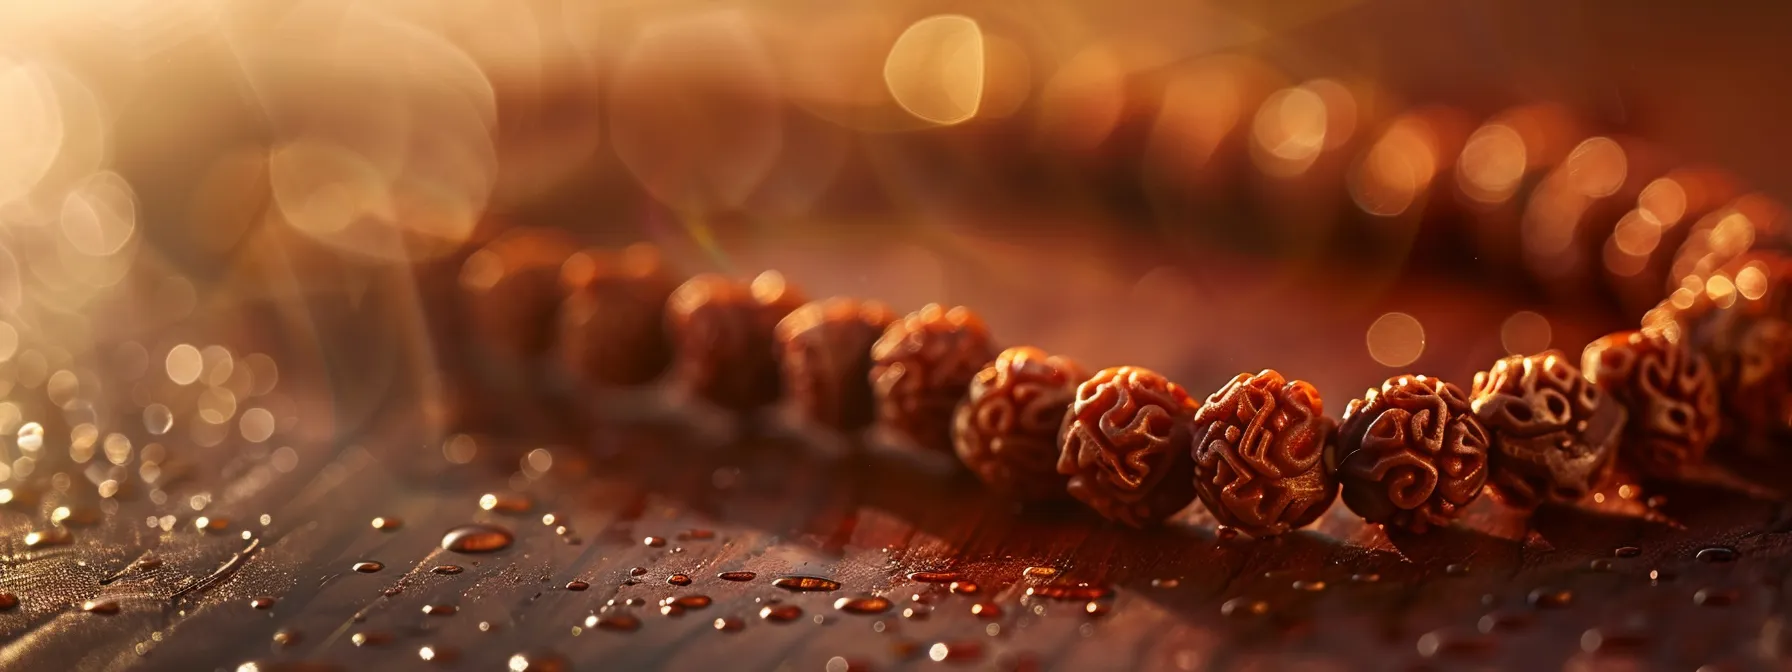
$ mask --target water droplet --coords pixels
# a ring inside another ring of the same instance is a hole
[[[1357,583],[1377,583],[1381,581],[1381,575],[1374,573],[1359,573],[1351,575],[1350,580]]]
[[[663,538],[655,536],[647,536],[642,539],[643,545],[651,547],[662,547],[666,545],[667,541]]]
[[[208,516],[200,516],[194,519],[194,526],[196,530],[203,532],[218,532],[226,530],[229,526],[230,522],[227,518]]]
[[[982,657],[983,651],[981,644],[975,641],[938,642],[928,648],[928,658],[937,662],[959,662],[975,660]]]
[[[1216,539],[1221,540],[1231,540],[1239,536],[1239,531],[1234,527],[1223,525],[1218,525],[1215,531]]]
[[[1472,655],[1486,652],[1494,646],[1494,639],[1476,632],[1452,628],[1431,631],[1421,636],[1417,643],[1418,654],[1425,657]]]
[[[1590,654],[1640,650],[1648,645],[1651,639],[1647,633],[1639,629],[1620,627],[1616,628],[1594,628],[1584,631],[1580,639],[1580,646],[1583,651]]]
[[[457,606],[445,604],[433,604],[431,605],[426,605],[421,608],[421,613],[433,616],[450,616],[458,612]]]
[[[375,573],[381,571],[384,567],[383,563],[376,561],[364,561],[355,563],[350,567],[354,571],[360,573]]]
[[[639,629],[641,623],[639,619],[631,614],[624,613],[603,614],[596,618],[595,627],[611,631],[626,632],[631,632]]]
[[[671,603],[660,604],[660,613],[665,616],[670,617],[680,617],[684,615],[685,609],[679,605]]]
[[[94,508],[83,506],[62,506],[54,509],[51,514],[50,519],[52,525],[76,527],[92,526],[98,523],[100,519],[100,512]]]
[[[252,598],[249,603],[252,608],[262,610],[271,609],[277,602],[276,598],[265,596]]]
[[[1310,592],[1319,592],[1324,591],[1327,587],[1326,582],[1318,580],[1296,580],[1290,585],[1294,590]]]
[[[1677,578],[1676,574],[1670,570],[1651,569],[1648,576],[1652,584],[1660,582],[1670,582]]]
[[[1620,558],[1632,558],[1641,555],[1641,548],[1634,546],[1617,547],[1614,551],[1614,556]]]
[[[1734,561],[1739,555],[1735,549],[1728,547],[1710,547],[1699,550],[1694,557],[1700,561],[1710,563],[1721,563]]]
[[[1589,570],[1597,572],[1610,572],[1614,570],[1614,562],[1608,558],[1600,558],[1589,561]]]
[[[904,618],[918,620],[925,619],[929,617],[933,611],[932,608],[924,604],[913,604],[903,610],[902,614]]]
[[[1003,612],[999,605],[989,602],[979,602],[972,605],[970,610],[973,616],[986,619],[993,619],[1000,618]]]
[[[453,565],[439,565],[430,570],[432,573],[440,575],[454,575],[462,573],[464,570],[461,566]]]
[[[359,647],[382,646],[392,641],[393,637],[391,633],[380,630],[369,630],[354,633],[351,637],[351,641],[355,646]]]
[[[712,603],[712,599],[705,595],[686,595],[667,599],[665,603],[679,606],[685,609],[700,609],[707,608]]]
[[[1062,572],[1057,567],[1037,566],[1029,566],[1023,571],[1023,575],[1027,577],[1038,578],[1051,578],[1056,576]]]
[[[717,574],[717,578],[725,581],[740,582],[753,581],[756,577],[756,573],[748,571],[730,571]]]
[[[1040,597],[1048,599],[1082,601],[1102,599],[1111,593],[1108,589],[1100,586],[1056,584],[1029,587],[1025,592],[1026,596]]]
[[[892,605],[888,599],[880,596],[860,596],[862,597],[842,598],[835,601],[834,606],[836,610],[854,614],[878,614],[887,611]]]
[[[1221,605],[1220,610],[1222,615],[1228,617],[1242,619],[1259,617],[1268,613],[1270,607],[1266,601],[1240,597],[1228,600]]]
[[[18,607],[20,603],[19,598],[13,593],[0,591],[0,612],[11,610]]]
[[[27,548],[36,549],[54,546],[67,545],[73,542],[74,537],[71,531],[64,527],[55,526],[29,532],[24,539],[24,543]]]
[[[980,586],[974,582],[961,580],[959,581],[952,581],[948,586],[948,590],[955,594],[971,595],[980,592]]]
[[[744,621],[738,618],[732,617],[723,617],[715,619],[713,626],[716,630],[724,632],[737,632],[741,630],[745,627]]]
[[[1453,563],[1446,566],[1444,571],[1447,575],[1454,576],[1466,576],[1470,571],[1470,567],[1465,563]]]
[[[675,574],[668,576],[667,581],[668,584],[676,586],[686,586],[692,584],[692,580],[687,574]]]
[[[272,636],[272,640],[275,645],[283,648],[296,645],[304,639],[302,635],[299,631],[282,628],[274,632]]]
[[[372,519],[371,525],[374,529],[388,532],[398,530],[403,524],[402,519],[395,517],[377,517]]]
[[[760,618],[768,621],[781,623],[793,621],[801,617],[802,609],[796,605],[788,604],[772,604],[762,608],[759,613]]]
[[[841,586],[838,582],[825,578],[810,576],[786,576],[777,578],[772,582],[773,586],[787,590],[799,592],[821,592],[838,590]]]
[[[1563,608],[1572,604],[1574,595],[1571,590],[1551,588],[1539,588],[1530,592],[1527,598],[1528,603],[1534,607],[1542,609],[1553,608]]]
[[[680,540],[706,540],[714,538],[715,534],[712,530],[704,529],[692,529],[678,535]]]
[[[1725,607],[1735,604],[1740,598],[1740,592],[1734,589],[1710,588],[1697,590],[1693,597],[1694,603],[1701,606],[1714,607]]]
[[[1180,580],[1175,578],[1151,579],[1150,585],[1155,588],[1164,589],[1173,589],[1180,586]]]
[[[119,603],[114,600],[101,598],[103,599],[88,600],[84,602],[81,607],[84,612],[100,615],[113,615],[119,613],[121,609]]]
[[[518,653],[510,657],[507,662],[507,672],[568,672],[572,669],[570,663],[562,656],[556,653],[543,651]]]
[[[501,527],[479,524],[471,524],[454,528],[446,533],[441,542],[441,547],[447,550],[462,553],[482,553],[499,551],[509,547],[515,539],[510,531]]]
[[[926,583],[951,583],[957,581],[960,577],[959,573],[947,571],[916,571],[908,574],[907,578],[914,581]]]
[[[1521,629],[1528,626],[1535,621],[1536,616],[1530,612],[1511,610],[1500,610],[1485,615],[1477,622],[1477,630],[1483,633],[1492,633],[1497,631]]]
[[[426,645],[419,648],[418,657],[423,661],[441,664],[450,664],[459,658],[458,650],[442,645]]]
[[[579,580],[572,580],[565,585],[565,589],[571,591],[583,591],[588,589],[589,585],[587,582]]]
[[[525,496],[509,493],[487,493],[480,498],[479,506],[482,510],[514,514],[527,512],[532,508],[533,502]]]

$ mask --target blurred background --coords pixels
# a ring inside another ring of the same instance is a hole
[[[352,436],[388,410],[421,417],[447,433],[475,406],[508,415],[474,362],[487,360],[459,298],[473,252],[516,231],[556,230],[575,246],[655,242],[681,274],[781,269],[815,296],[850,294],[885,300],[902,312],[936,300],[979,308],[1004,344],[1032,343],[1104,366],[1133,362],[1162,369],[1203,395],[1236,372],[1272,366],[1320,385],[1336,413],[1360,390],[1395,372],[1425,371],[1461,382],[1505,353],[1578,348],[1592,336],[1630,323],[1688,273],[1782,240],[1792,105],[1784,4],[1477,1],[756,2],[421,1],[21,0],[0,3],[0,316],[0,434],[48,436],[96,482],[121,487],[120,470],[163,472],[171,445],[233,446],[292,466],[291,442]],[[22,478],[48,458],[22,438],[0,466]]]

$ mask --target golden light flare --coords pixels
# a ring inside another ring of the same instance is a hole
[[[1548,349],[1552,338],[1552,328],[1547,318],[1540,314],[1532,311],[1516,311],[1502,322],[1500,329],[1500,337],[1502,346],[1509,355],[1529,355],[1538,353]]]
[[[6,148],[0,155],[0,208],[29,195],[55,162],[62,148],[64,125],[56,91],[43,70],[37,66],[0,59],[0,147]]]
[[[1602,198],[1616,193],[1624,184],[1629,172],[1629,160],[1626,152],[1618,142],[1608,137],[1594,137],[1584,141],[1571,151],[1563,167],[1569,184],[1577,193],[1590,198]]]
[[[1329,110],[1325,98],[1305,85],[1280,90],[1270,95],[1259,108],[1252,124],[1253,158],[1261,171],[1275,177],[1291,177],[1305,172],[1316,160],[1327,144]]]
[[[899,36],[891,47],[883,68],[883,80],[896,103],[915,117],[934,124],[951,125],[965,122],[976,116],[983,97],[986,72],[985,43],[981,29],[975,21],[962,15],[936,15],[917,21]]]
[[[1353,201],[1367,214],[1384,217],[1395,217],[1407,212],[1429,187],[1439,168],[1439,140],[1430,122],[1421,116],[1405,116],[1393,123],[1371,147],[1350,176],[1349,187]]]
[[[124,178],[113,172],[105,171],[91,176],[69,192],[64,200],[59,223],[61,231],[67,241],[77,252],[90,257],[106,257],[119,252],[135,233],[137,224],[137,206],[134,192]]]
[[[1642,189],[1638,196],[1637,211],[1662,226],[1671,226],[1678,223],[1686,215],[1688,206],[1688,193],[1681,181],[1670,175],[1653,180]]]
[[[1376,319],[1367,330],[1366,343],[1369,354],[1376,362],[1388,367],[1401,367],[1411,364],[1423,354],[1426,343],[1425,331],[1420,321],[1411,315],[1401,312],[1389,312]]]
[[[1469,136],[1458,160],[1456,173],[1459,187],[1472,200],[1489,204],[1506,202],[1515,194],[1529,167],[1529,157],[1523,136],[1510,126],[1502,123],[1491,123],[1481,127]]]
[[[1125,70],[1121,56],[1108,45],[1095,45],[1078,52],[1051,76],[1040,95],[1037,123],[1040,137],[1047,145],[1075,152],[1091,152],[1106,141],[1121,121],[1127,99],[1123,81]]]

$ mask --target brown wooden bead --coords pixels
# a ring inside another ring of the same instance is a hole
[[[1717,385],[1704,356],[1655,332],[1629,331],[1606,335],[1589,344],[1583,352],[1582,366],[1587,378],[1627,407],[1629,413],[1620,463],[1646,476],[1673,477],[1701,461],[1720,428]]]
[[[1565,354],[1553,351],[1529,356],[1511,356],[1497,361],[1489,370],[1476,374],[1469,404],[1490,434],[1488,488],[1503,502],[1516,508],[1531,509],[1545,502],[1576,502],[1601,487],[1610,475],[1627,414],[1623,406],[1585,379]]]
[[[963,463],[993,490],[1022,499],[1043,500],[1067,497],[1066,479],[1055,470],[1059,454],[1058,433],[1075,396],[1077,386],[1087,377],[1084,368],[1069,358],[1048,355],[1036,347],[1020,346],[1002,351],[995,360],[977,372],[970,382],[966,397],[956,410],[952,428],[955,452]]]
[[[951,426],[953,413],[974,376],[997,355],[988,330],[981,319],[966,307],[947,308],[931,304],[892,323],[872,347],[871,385],[876,396],[879,420],[923,448],[945,451],[952,450]]]
[[[1718,395],[1725,415],[1723,432],[1761,444],[1792,436],[1792,258],[1773,252],[1748,253],[1708,275],[1687,277],[1682,286],[1643,317],[1643,330],[1689,346],[1707,358],[1718,386]]]
[[[775,333],[782,359],[782,380],[794,405],[811,422],[842,431],[859,430],[870,424],[874,417],[874,401],[869,378],[871,364],[870,347],[896,317],[888,307],[879,302],[837,297],[808,303],[796,309],[778,323]]]
[[[559,283],[560,268],[577,248],[569,235],[554,229],[520,228],[506,232],[471,255],[463,262],[458,281],[465,298],[469,326],[481,344],[506,356],[519,358],[540,356],[548,352],[555,338],[555,316],[564,296]]]
[[[1338,441],[1326,459],[1339,478],[1343,500],[1352,511],[1369,522],[1421,533],[1434,526],[1446,525],[1479,496],[1488,476],[1488,436],[1459,387],[1427,376],[1405,375],[1392,378],[1348,404],[1340,424]]]
[[[1183,388],[1150,369],[1126,366],[1101,370],[1078,386],[1075,398],[1060,430],[1061,450],[1057,466],[1058,473],[1068,476],[1067,492],[1106,517],[1137,528],[1161,522],[1194,501],[1193,460],[1188,449],[1188,420],[1197,407]]]
[[[1278,372],[1267,369],[1257,374],[1239,374],[1206,400],[1195,414],[1191,425],[1196,493],[1217,521],[1257,537],[1275,536],[1306,526],[1323,514],[1334,500],[1339,486],[1323,463],[1325,449],[1335,439],[1336,423],[1325,416],[1319,392],[1306,381],[1288,381]]]
[[[714,274],[699,275],[682,284],[666,303],[666,321],[674,336],[676,351],[675,381],[693,395],[730,410],[745,411],[774,403],[780,395],[781,383],[773,332],[778,322],[804,302],[801,291],[776,271],[766,271],[747,284]]]
[[[660,376],[670,362],[671,354],[663,319],[664,307],[677,283],[654,246],[638,243],[619,252],[604,250],[587,250],[572,255],[561,267],[561,285],[568,295],[560,310],[560,336],[558,346],[562,362],[577,376],[589,382],[613,385],[638,385]]]

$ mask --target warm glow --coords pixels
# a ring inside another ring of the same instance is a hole
[[[1671,177],[1664,177],[1654,180],[1644,187],[1638,197],[1638,210],[1647,214],[1655,221],[1664,226],[1671,226],[1678,223],[1685,215],[1688,205],[1688,195],[1685,187],[1678,181]]]
[[[893,99],[904,109],[918,118],[935,124],[948,125],[968,121],[977,114],[984,90],[985,56],[983,36],[975,21],[961,15],[940,15],[923,19],[910,26],[892,45],[883,70],[884,80]]]
[[[1260,169],[1273,176],[1288,177],[1303,173],[1312,165],[1326,145],[1328,118],[1326,101],[1316,92],[1303,86],[1280,90],[1271,95],[1258,110],[1252,126],[1253,154]]]
[[[1352,176],[1350,188],[1353,199],[1362,210],[1372,215],[1391,217],[1405,213],[1431,184],[1438,167],[1437,140],[1430,125],[1420,117],[1411,116],[1395,121],[1368,152]]]
[[[1367,348],[1372,358],[1383,366],[1398,367],[1409,365],[1421,356],[1425,348],[1425,332],[1420,322],[1412,316],[1401,312],[1390,312],[1379,317],[1369,328],[1366,335]]]
[[[1552,337],[1552,331],[1549,321],[1539,313],[1528,311],[1518,311],[1509,316],[1502,324],[1500,330],[1501,343],[1507,353],[1515,355],[1530,355],[1544,351],[1549,347]]]
[[[1582,195],[1592,198],[1599,198],[1615,194],[1623,185],[1628,173],[1628,161],[1626,153],[1616,141],[1605,137],[1594,137],[1583,142],[1570,152],[1564,167],[1570,186]]]
[[[1522,136],[1510,126],[1496,123],[1483,126],[1475,131],[1466,142],[1460,157],[1457,171],[1458,183],[1464,194],[1473,200],[1485,203],[1501,203],[1511,198],[1517,190],[1527,170],[1527,150]]]

